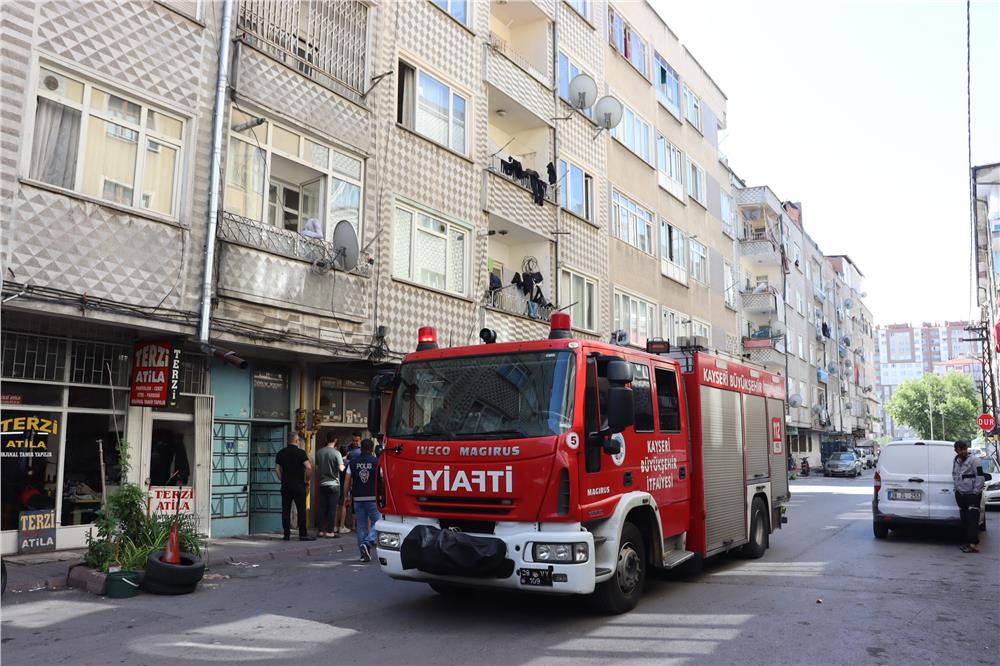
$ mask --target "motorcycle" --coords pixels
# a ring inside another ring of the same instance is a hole
[[[802,457],[800,465],[800,472],[802,476],[809,476],[810,470],[810,465],[807,457]]]

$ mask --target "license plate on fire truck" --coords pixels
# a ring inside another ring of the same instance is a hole
[[[889,491],[889,499],[897,501],[921,501],[922,497],[922,490],[894,489]]]
[[[529,586],[553,586],[552,575],[551,570],[545,569],[541,569],[521,568],[519,571],[521,584]]]

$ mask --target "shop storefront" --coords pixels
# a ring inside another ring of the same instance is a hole
[[[2,505],[0,546],[4,555],[18,552],[19,515],[25,511],[54,510],[56,549],[83,547],[104,496],[116,490],[121,479],[118,450],[121,442],[128,448],[133,467],[129,480],[144,486],[187,484],[196,490],[208,487],[211,415],[211,398],[201,394],[204,382],[204,358],[190,356],[183,358],[175,406],[163,409],[130,406],[131,371],[134,345],[122,339],[132,334],[120,331],[115,341],[80,339],[7,331],[2,335],[2,386],[0,390],[0,432],[3,456],[0,460]],[[203,504],[195,510],[208,516],[207,492]]]

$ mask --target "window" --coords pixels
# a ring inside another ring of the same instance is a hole
[[[566,0],[567,4],[570,6],[582,16],[589,19],[589,0]]]
[[[685,117],[697,130],[702,131],[701,101],[685,84],[684,88],[685,104]]]
[[[399,60],[399,68],[397,108],[397,122],[433,141],[464,155],[468,153],[467,140],[468,127],[467,118],[467,98],[430,74]]]
[[[662,316],[662,337],[675,345],[679,338],[689,335],[690,318],[683,314],[663,307]]]
[[[666,222],[661,220],[660,225],[660,247],[661,271],[665,276],[686,285],[688,271],[685,250],[685,240],[683,232]]]
[[[630,108],[625,105],[623,120],[620,124],[611,130],[611,135],[646,162],[651,162],[652,158],[650,150],[650,125]]]
[[[616,13],[614,9],[609,7],[609,40],[613,47],[636,68],[643,76],[647,76],[646,51],[646,44],[630,25],[626,23],[620,15]]]
[[[687,159],[688,171],[688,195],[703,206],[707,207],[706,189],[705,182],[705,173],[703,169],[699,164],[688,157]]]
[[[575,64],[566,54],[560,51],[559,56],[559,93],[562,98],[572,105],[575,101],[570,99],[569,86],[571,81],[579,74],[584,73],[582,69]],[[588,117],[592,117],[592,106],[578,110]]]
[[[612,203],[612,222],[614,234],[620,239],[649,254],[653,254],[653,218],[652,213],[618,192],[613,190]]]
[[[704,322],[692,318],[690,324],[691,335],[703,337],[711,344],[711,326]]]
[[[692,278],[704,284],[707,284],[708,274],[708,265],[707,250],[705,245],[695,240],[689,240],[691,260],[691,265],[690,269]]]
[[[801,359],[805,360],[806,356],[805,355],[804,339],[802,335],[797,335],[798,351],[798,355]]]
[[[659,424],[660,432],[679,432],[681,428],[681,423],[676,375],[673,371],[667,369],[655,368],[655,375]]]
[[[177,184],[180,178],[184,122],[179,118],[145,104],[124,97],[83,80],[43,66],[40,69],[29,177],[42,182],[75,191],[124,206],[149,210],[176,218]]]
[[[634,428],[635,432],[651,432],[655,429],[654,422],[650,373],[648,365],[640,363],[632,363],[633,369],[633,379],[631,384],[633,396]]]
[[[225,211],[294,232],[303,231],[309,218],[320,221],[323,239],[330,240],[335,224],[341,220],[348,220],[362,238],[363,163],[361,159],[304,136],[301,132],[283,127],[271,121],[239,109],[232,109],[230,123],[229,150],[226,161]]]
[[[583,169],[574,164],[560,160],[560,169],[562,182],[561,195],[561,206],[578,216],[589,221],[593,221],[592,206],[592,177],[585,173]]]
[[[730,262],[724,260],[724,292],[725,304],[732,309],[736,310],[736,285],[733,273],[733,268]]]
[[[411,280],[425,286],[461,295],[467,294],[467,285],[469,244],[469,229],[463,225],[447,221],[417,208],[397,203],[395,211],[394,224],[393,276]]]
[[[656,138],[658,181],[661,187],[665,189],[679,199],[683,199],[683,153],[662,135],[658,133]]]
[[[736,233],[737,211],[733,196],[727,192],[721,191],[722,231],[733,238],[736,238]]]
[[[627,331],[631,345],[645,347],[647,340],[655,335],[655,313],[656,309],[653,304],[617,291],[614,294],[614,315],[613,329]]]
[[[662,104],[676,117],[680,120],[679,91],[679,79],[677,73],[663,58],[660,54],[654,52],[654,67],[655,83],[658,101]]]
[[[568,306],[572,322],[575,327],[587,330],[596,330],[595,306],[597,289],[594,281],[581,275],[565,270],[560,270],[560,289],[559,300],[560,306]]]
[[[432,0],[434,4],[450,15],[459,22],[464,25],[468,25],[468,11],[467,0]]]
[[[800,245],[796,243],[792,243],[792,258],[795,266],[801,270],[801,249]]]

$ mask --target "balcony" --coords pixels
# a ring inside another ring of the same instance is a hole
[[[750,291],[745,290],[741,292],[742,305],[743,309],[746,313],[762,314],[775,314],[779,312],[779,307],[781,299],[774,287],[766,287],[762,291],[757,289]]]
[[[366,88],[366,57],[368,42],[369,4],[360,0],[340,0],[336,2],[311,3],[280,0],[241,0],[238,4],[236,19],[239,37],[276,60],[325,86],[359,101]]]
[[[820,285],[813,285],[813,294],[816,301],[820,303],[825,303],[826,299],[826,294]]]
[[[784,369],[785,359],[783,345],[776,339],[769,337],[743,337],[742,342],[744,356],[769,370]],[[760,329],[764,332],[768,329]]]
[[[489,220],[487,251],[487,269],[490,279],[490,286],[482,296],[482,304],[485,308],[543,322],[548,322],[555,307],[553,268],[554,243],[545,236],[504,218],[491,214]],[[531,288],[525,288],[525,275],[532,275],[534,279]]]
[[[515,65],[534,78],[543,85],[551,89],[553,84],[552,76],[545,72],[551,68],[546,68],[544,64],[540,65],[545,71],[541,69],[527,57],[516,50],[502,37],[496,33],[491,31],[489,38],[489,46],[493,51],[502,55],[509,60]]]
[[[776,237],[769,224],[745,222],[740,238],[740,250],[743,257],[750,259],[759,265],[781,265],[781,256]]]

